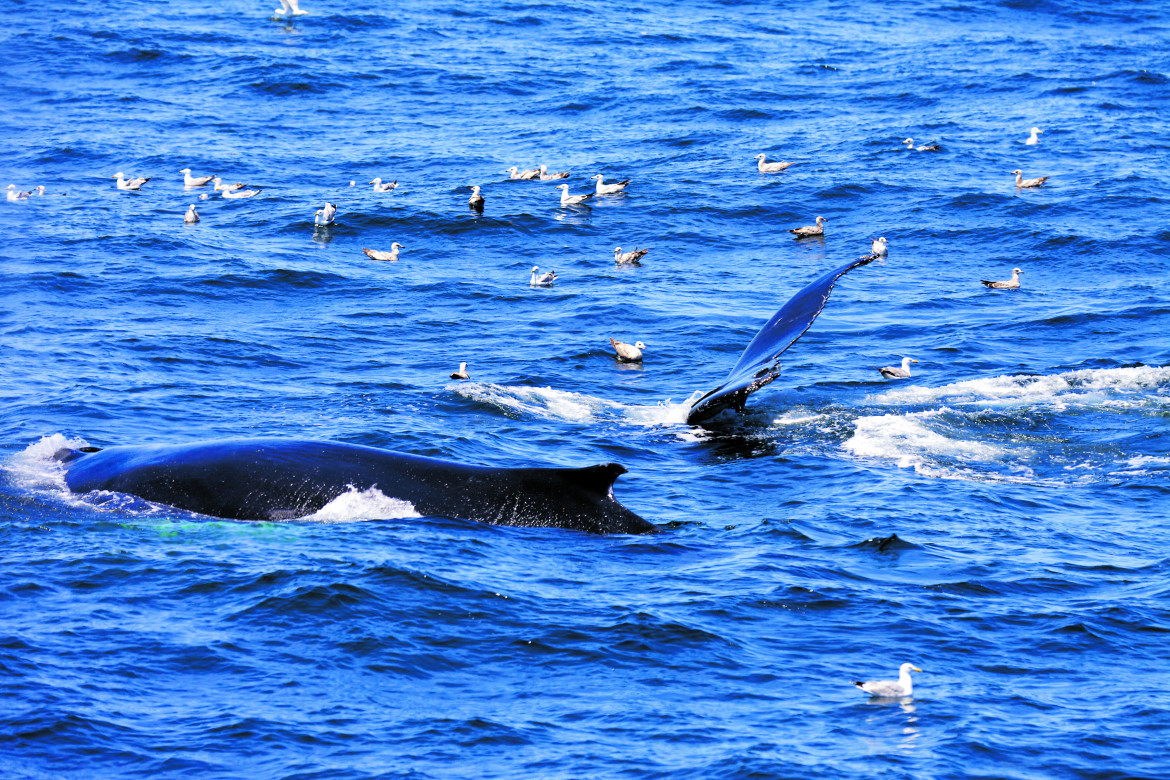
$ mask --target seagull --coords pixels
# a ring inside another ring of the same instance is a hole
[[[483,213],[485,202],[485,200],[480,193],[480,186],[474,185],[472,188],[472,194],[469,199],[468,203],[470,208],[479,214]]]
[[[795,234],[796,238],[802,238],[820,236],[824,236],[823,223],[827,221],[823,216],[817,216],[815,226],[805,226],[795,229],[790,229],[788,232]]]
[[[406,248],[394,241],[391,246],[391,251],[387,252],[383,251],[362,248],[363,253],[372,259],[381,261],[396,262],[399,260],[399,249]]]
[[[640,259],[648,253],[649,249],[641,249],[637,248],[632,252],[623,254],[621,247],[615,247],[614,254],[615,264],[620,265],[640,265]]]
[[[590,193],[579,195],[569,195],[569,185],[565,184],[557,185],[557,189],[562,190],[560,205],[563,207],[582,204],[586,201],[594,197],[594,193]]]
[[[642,351],[645,347],[644,342],[638,341],[632,345],[623,342],[617,341],[611,337],[609,340],[616,352],[617,359],[621,362],[631,363],[634,362],[642,362]]]
[[[922,672],[922,669],[910,663],[903,663],[900,668],[899,678],[897,681],[889,680],[871,681],[865,682],[853,681],[853,684],[874,697],[880,697],[893,698],[911,696],[913,692],[913,688],[910,671]]]
[[[333,224],[337,210],[336,204],[326,202],[323,208],[315,212],[315,217],[314,221],[316,225],[323,226],[327,226]],[[228,196],[226,192],[224,197]]]
[[[373,190],[376,192],[388,192],[394,190],[397,186],[397,179],[389,183],[382,183],[382,179],[379,177],[368,183],[373,184]]]
[[[1026,145],[1037,145],[1039,142],[1038,134],[1042,133],[1043,131],[1036,127],[1032,127],[1030,136],[1025,142]]]
[[[458,370],[450,375],[450,379],[461,379],[470,380],[471,377],[467,371],[467,362],[460,362]]]
[[[15,184],[11,184],[6,188],[7,194],[7,200],[12,201],[25,200],[31,198],[31,192],[18,191]]]
[[[237,199],[254,197],[260,193],[260,189],[233,189],[229,190],[224,190],[221,197],[228,199]]]
[[[928,145],[921,145],[917,147],[917,151],[941,151],[942,149],[941,145],[937,144],[932,144]],[[913,150],[914,148],[912,138],[907,138],[902,143],[907,145],[907,150]]]
[[[33,195],[45,196],[45,190],[46,189],[44,185],[39,185],[35,187],[31,193]]]
[[[760,173],[781,172],[795,163],[790,162],[782,162],[766,163],[766,154],[762,153],[755,156],[758,161],[758,169]]]
[[[513,179],[529,180],[538,178],[541,174],[540,168],[528,170],[523,172],[519,171],[518,166],[511,166],[506,172],[510,173],[510,178]]]
[[[299,9],[299,0],[280,0],[282,7],[274,10],[274,14],[278,15],[287,14],[291,11],[291,15],[304,15],[309,12]]]
[[[876,257],[885,257],[888,253],[887,239],[884,237],[880,237],[872,241],[871,250],[872,255]]]
[[[233,184],[223,184],[220,177],[216,176],[211,181],[213,182],[215,191],[227,190],[225,191],[233,191],[243,189],[246,185],[240,182]]]
[[[1022,179],[1022,170],[1018,169],[1012,172],[1016,177],[1016,184],[1017,188],[1036,188],[1041,186],[1050,176],[1045,176],[1032,179]]]
[[[530,286],[552,286],[553,281],[557,279],[555,272],[551,270],[547,273],[538,276],[539,266],[532,267],[532,274],[530,280]]]
[[[117,172],[112,178],[117,178],[117,188],[121,190],[135,191],[140,189],[142,185],[150,181],[152,177],[137,178],[128,180],[124,179],[124,172]]]
[[[597,180],[595,195],[604,195],[621,193],[631,180],[629,178],[623,181],[611,184],[603,184],[603,174],[598,174],[590,178]]]
[[[190,204],[188,209],[184,217],[184,222],[187,224],[194,224],[199,222],[200,218],[197,212],[194,204]]]
[[[571,172],[569,171],[554,173],[548,173],[546,165],[543,164],[539,166],[539,179],[542,181],[548,181],[568,178]]]
[[[879,372],[884,378],[891,379],[900,379],[909,378],[911,374],[909,367],[910,362],[916,363],[920,361],[908,357],[904,357],[900,368],[896,366],[890,366],[879,368]]]
[[[997,281],[979,280],[986,286],[993,289],[1017,289],[1021,287],[1019,276],[1022,272],[1019,268],[1013,268],[1011,280]]]
[[[209,175],[210,176],[195,177],[191,175],[191,168],[181,169],[179,172],[184,174],[185,187],[194,187],[203,186],[214,179],[216,177]]]

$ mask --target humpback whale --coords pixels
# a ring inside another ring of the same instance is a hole
[[[722,384],[699,398],[689,410],[686,423],[700,425],[711,421],[726,409],[743,410],[748,396],[780,376],[779,357],[807,331],[823,309],[837,280],[849,271],[872,261],[876,257],[868,255],[856,259],[818,278],[798,292],[764,325],[749,344]]]
[[[612,462],[583,468],[494,468],[470,465],[365,446],[325,441],[273,439],[231,439],[187,444],[122,446],[58,450],[53,457],[65,466],[65,482],[72,492],[82,494],[97,490],[127,493],[151,501],[210,516],[241,520],[282,520],[308,516],[347,491],[376,489],[386,496],[409,501],[421,515],[468,519],[496,525],[557,527],[595,533],[650,534],[659,528],[621,505],[613,496],[612,484],[627,469]]]

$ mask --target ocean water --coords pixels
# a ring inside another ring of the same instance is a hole
[[[278,21],[268,1],[12,3],[5,16],[0,84],[3,181],[47,195],[0,205],[0,775],[5,777],[392,778],[1167,778],[1170,770],[1170,250],[1170,79],[1165,52],[1170,13],[1162,3],[985,1],[936,5],[822,2],[784,8],[739,2],[459,4],[302,1],[309,15]],[[307,519],[281,523],[226,522],[116,494],[70,495],[49,455],[62,444],[175,443],[236,436],[319,437],[492,466],[624,464],[615,496],[665,531],[655,537],[593,536],[561,529],[497,527],[419,514],[393,496],[352,492]],[[717,385],[760,326],[805,282],[866,252],[876,235],[889,238],[889,257],[842,277],[825,311],[738,420],[705,430],[683,422],[692,397]],[[631,181],[625,193],[562,210],[553,183],[509,180],[504,168],[546,165],[583,193],[596,173]],[[200,199],[182,184],[181,167],[262,188],[251,200]],[[850,681],[891,677],[907,661],[922,667],[911,699],[869,700]],[[615,362],[608,337],[647,343],[642,366]],[[651,248],[640,268],[615,267],[616,246]],[[824,240],[794,241],[785,230],[828,218]],[[875,369],[916,357],[912,379],[886,382]],[[360,249],[405,245],[398,263],[372,262]],[[116,191],[114,172],[153,177],[139,192]],[[757,153],[796,163],[782,174],[758,174]],[[1005,279],[1022,268],[1020,291],[988,291],[979,279]],[[528,287],[532,265],[559,273],[553,288]],[[312,216],[328,200],[339,207],[336,224],[316,229]],[[1041,189],[1015,190],[1014,169],[1049,179]],[[482,217],[466,207],[471,184],[487,198]],[[390,195],[371,192],[374,176],[400,183]],[[907,136],[943,152],[906,151]],[[446,378],[467,360],[472,381]],[[190,202],[203,220],[183,225]]]

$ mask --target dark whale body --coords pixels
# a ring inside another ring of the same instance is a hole
[[[779,357],[807,331],[826,305],[836,281],[848,271],[872,261],[877,257],[870,255],[858,258],[819,277],[791,297],[784,305],[758,332],[722,384],[699,398],[688,412],[687,423],[700,425],[712,421],[727,409],[743,411],[748,396],[771,382],[780,375]]]
[[[313,514],[346,491],[376,488],[386,496],[409,501],[421,515],[460,518],[501,525],[557,527],[595,533],[653,534],[657,527],[624,507],[612,495],[612,484],[626,469],[613,463],[581,468],[493,468],[469,465],[364,446],[322,441],[270,439],[236,439],[177,445],[127,445],[98,450],[61,449],[54,457],[65,464],[67,485],[75,494],[99,490],[127,493],[151,501],[217,517],[242,520],[284,520]]]

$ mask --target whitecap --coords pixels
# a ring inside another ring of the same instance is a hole
[[[506,411],[534,417],[586,424],[600,422],[617,422],[649,427],[676,425],[685,425],[687,412],[702,393],[698,392],[678,404],[668,398],[654,405],[629,405],[598,397],[546,387],[508,386],[489,383],[463,383],[448,385],[449,389],[467,398],[502,408]]]

